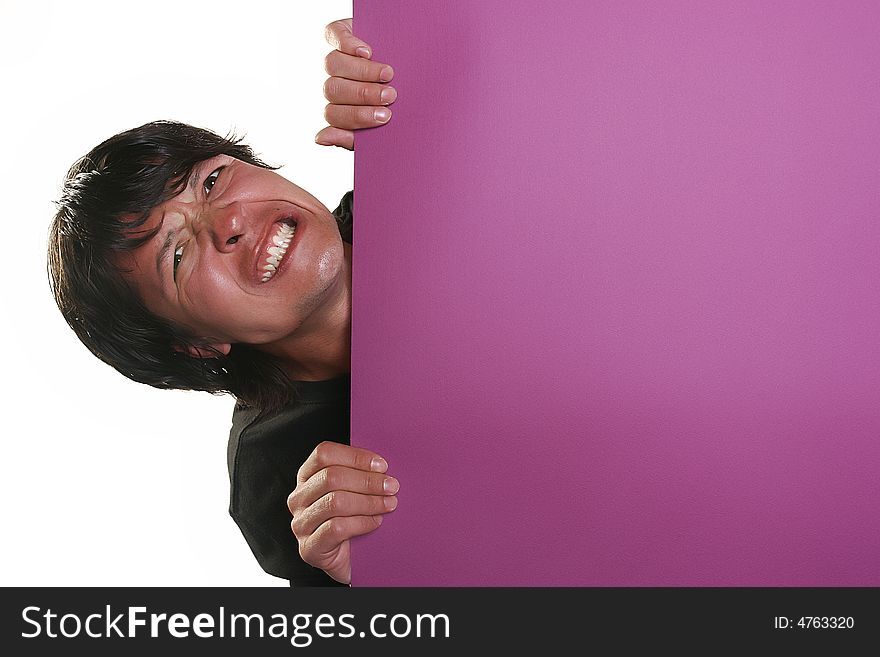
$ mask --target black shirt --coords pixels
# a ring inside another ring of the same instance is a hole
[[[291,586],[346,586],[330,578],[324,571],[306,564],[299,555],[297,540],[290,528],[291,516],[287,506],[287,497],[295,488],[297,471],[316,446],[326,439],[350,445],[350,373],[336,378],[320,381],[295,381],[298,399],[278,412],[260,415],[259,410],[238,403],[233,413],[227,456],[230,479],[230,514],[239,527],[261,566],[269,574],[290,580]],[[342,239],[352,243],[352,217],[353,191],[346,194],[334,212]]]

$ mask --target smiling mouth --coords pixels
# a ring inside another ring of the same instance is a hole
[[[263,274],[261,280],[262,283],[269,281],[275,274],[290,245],[296,230],[296,221],[292,219],[283,219],[270,241],[265,253],[267,253],[262,266]]]

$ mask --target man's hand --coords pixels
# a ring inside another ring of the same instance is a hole
[[[391,116],[391,110],[385,107],[395,101],[398,95],[394,88],[380,83],[390,81],[393,77],[393,70],[390,66],[371,60],[372,51],[368,44],[352,35],[352,18],[334,21],[326,27],[325,38],[335,49],[325,57],[325,70],[330,76],[324,84],[324,96],[329,102],[325,110],[325,119],[330,125],[316,134],[316,142],[322,145],[336,145],[353,151],[355,138],[353,130],[376,127],[387,123]]]
[[[319,444],[298,471],[296,489],[288,496],[288,507],[293,516],[291,528],[299,543],[299,552],[304,561],[323,570],[335,580],[347,584],[351,582],[350,537],[370,533],[380,526],[384,514],[396,509],[399,484],[396,479],[385,474],[388,466],[384,459],[371,451],[328,441]]]

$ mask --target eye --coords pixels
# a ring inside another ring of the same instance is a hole
[[[183,250],[183,246],[179,246],[174,252],[173,261],[173,278],[176,282],[176,274],[180,263],[182,259]]]
[[[210,192],[219,176],[220,172],[226,167],[221,166],[210,173],[204,181],[203,185],[206,195],[210,194]]]

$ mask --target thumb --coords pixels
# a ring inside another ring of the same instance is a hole
[[[366,42],[354,36],[352,32],[352,18],[336,20],[325,28],[325,40],[338,50],[347,54],[369,59],[372,55],[372,51]]]

